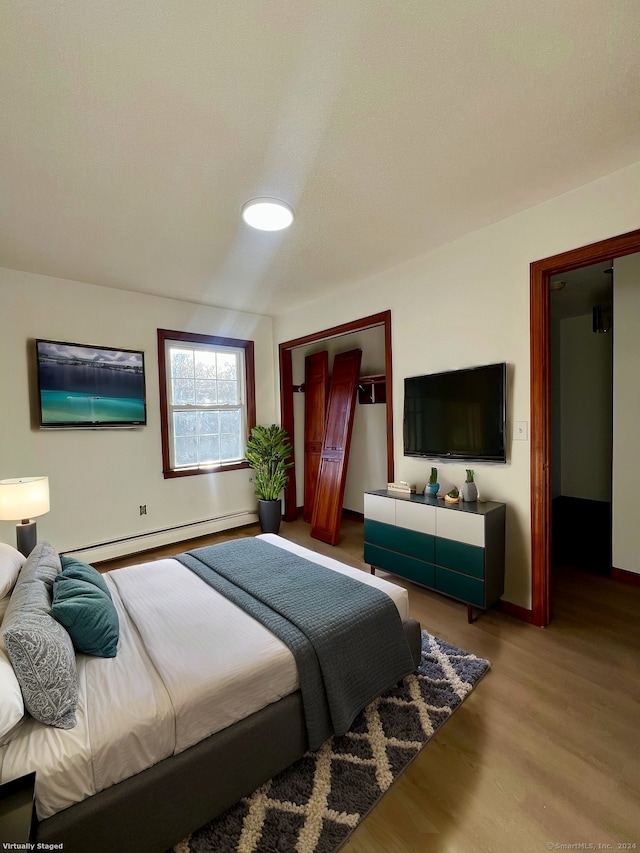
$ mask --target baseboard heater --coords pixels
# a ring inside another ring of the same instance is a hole
[[[73,555],[79,557],[86,554],[94,562],[125,556],[182,540],[194,538],[257,522],[257,513],[243,511],[197,521],[188,522],[170,527],[91,544],[63,551],[62,555]]]

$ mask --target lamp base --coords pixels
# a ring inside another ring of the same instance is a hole
[[[27,521],[23,521],[16,526],[17,549],[27,558],[35,546],[37,541],[36,522],[32,520]]]

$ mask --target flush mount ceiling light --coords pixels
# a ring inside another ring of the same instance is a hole
[[[242,218],[249,225],[254,228],[265,231],[275,231],[282,230],[290,226],[294,217],[293,209],[285,202],[271,198],[256,198],[245,203],[242,208]]]

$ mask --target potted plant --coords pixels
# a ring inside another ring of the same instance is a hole
[[[438,470],[436,467],[432,467],[429,479],[425,487],[425,495],[435,496],[439,490],[440,487],[438,481]]]
[[[457,487],[452,488],[445,496],[445,502],[453,504],[459,503],[461,499],[460,493]]]
[[[466,469],[466,478],[462,488],[462,499],[466,502],[472,502],[477,501],[478,494],[477,487],[474,481],[474,469]]]
[[[268,426],[257,425],[252,428],[247,444],[245,456],[254,473],[255,494],[258,498],[258,515],[262,532],[278,533],[282,516],[280,494],[288,481],[288,469],[294,465],[286,460],[292,455],[292,448],[286,430],[276,424]]]

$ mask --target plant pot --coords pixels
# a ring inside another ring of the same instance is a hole
[[[464,482],[462,485],[462,500],[465,502],[473,502],[477,501],[478,493],[477,487],[475,482]]]
[[[438,482],[433,484],[427,483],[425,487],[424,494],[428,496],[436,496],[438,491],[439,491],[440,486]]]
[[[280,498],[276,500],[258,500],[258,515],[262,533],[273,533],[277,534],[279,532],[282,516],[282,502]]]

